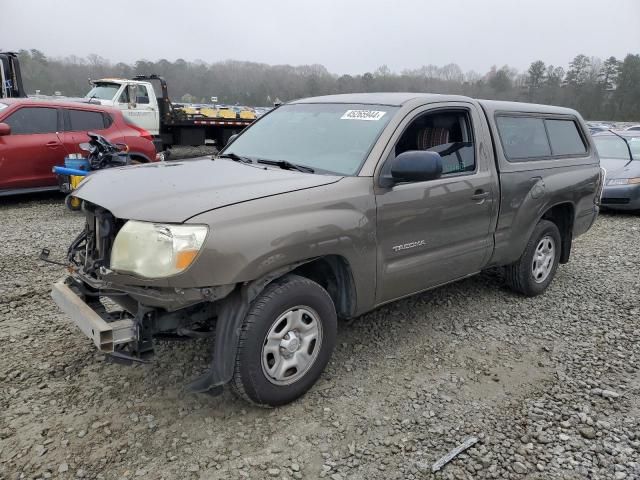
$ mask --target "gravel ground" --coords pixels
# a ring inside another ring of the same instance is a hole
[[[48,296],[51,283],[63,273],[61,268],[35,260],[41,246],[51,247],[52,257],[61,256],[83,219],[64,210],[60,196],[3,199],[0,208],[0,478],[292,479],[325,477],[332,480],[452,478],[605,479],[640,478],[640,376],[639,369],[640,217],[602,214],[594,228],[575,243],[571,263],[562,267],[547,294],[530,300],[506,291],[498,274],[486,274],[383,307],[339,328],[339,345],[321,381],[304,397],[290,406],[272,410],[255,409],[226,392],[219,398],[185,393],[184,383],[206,368],[209,351],[205,341],[160,344],[152,364],[134,367],[110,364],[57,309]],[[431,463],[474,434],[481,440],[434,475],[430,472]]]

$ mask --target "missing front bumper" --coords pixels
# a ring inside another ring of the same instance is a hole
[[[86,336],[90,338],[99,350],[106,353],[112,353],[117,346],[137,341],[136,327],[133,319],[124,319],[107,322],[89,305],[82,300],[64,281],[60,280],[53,285],[51,296],[60,309],[68,315],[74,323]]]

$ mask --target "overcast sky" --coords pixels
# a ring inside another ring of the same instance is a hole
[[[578,53],[604,58],[640,52],[640,0],[264,0],[128,0],[91,1],[85,0],[0,0],[0,49],[11,50],[38,48],[50,56],[85,55],[95,53],[111,60],[130,62],[140,59],[199,59],[209,62],[231,59],[294,65],[320,63],[335,73],[364,73],[386,63],[394,72],[429,64],[457,63],[464,71],[473,70],[484,73],[493,65],[508,64],[521,70],[537,59],[563,67]]]

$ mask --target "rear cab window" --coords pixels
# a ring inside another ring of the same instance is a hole
[[[498,114],[496,118],[496,124],[505,156],[509,162],[517,162],[578,156],[583,156],[587,154],[587,146],[575,120],[568,118],[555,118],[540,116]]]
[[[11,134],[14,135],[56,133],[58,130],[58,111],[56,108],[44,107],[23,107],[11,113],[4,121],[11,127]]]

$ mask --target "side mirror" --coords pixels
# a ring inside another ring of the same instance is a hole
[[[137,92],[137,85],[133,84],[134,85],[129,85],[127,86],[129,99],[129,108],[135,108],[136,106]]]
[[[11,126],[6,123],[0,123],[0,136],[4,136],[12,134],[11,133]]]
[[[442,158],[437,152],[429,151],[418,151],[407,151],[402,153],[393,159],[390,170],[390,179],[387,175],[387,184],[390,180],[392,184],[403,182],[412,182],[432,180],[440,177],[442,173]]]
[[[239,134],[232,134],[227,141],[226,146],[230,145],[237,138]]]

